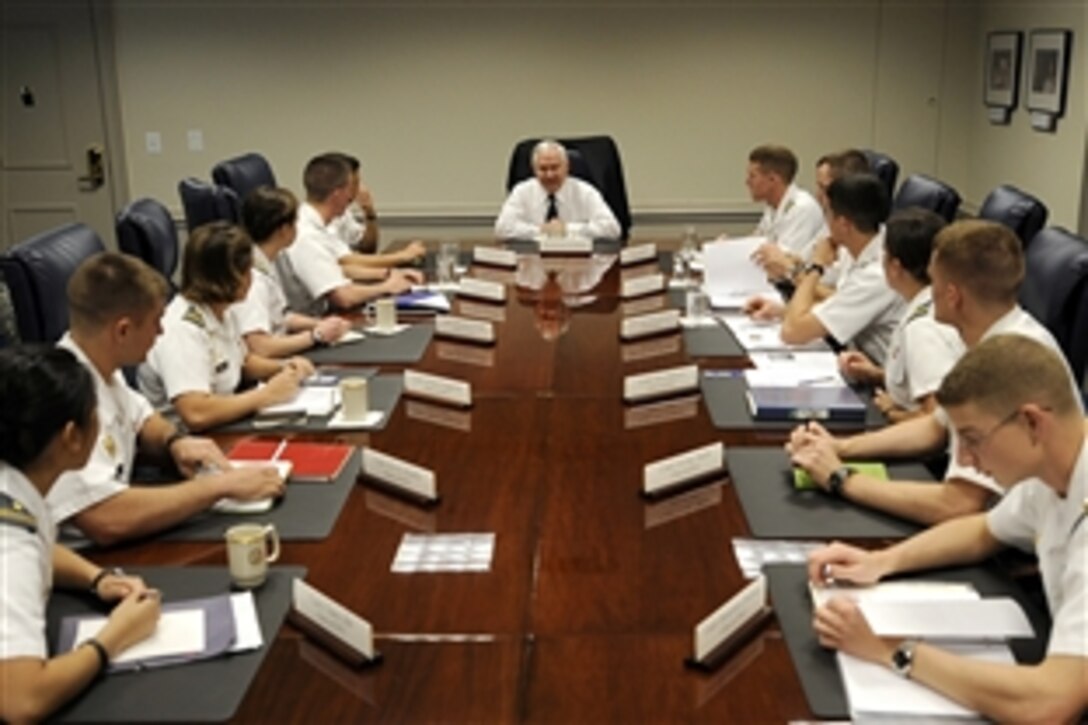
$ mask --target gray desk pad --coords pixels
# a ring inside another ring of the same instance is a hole
[[[321,540],[328,536],[336,522],[341,510],[355,483],[362,466],[360,450],[355,450],[337,478],[329,483],[288,483],[286,495],[267,512],[250,514],[232,514],[204,511],[162,534],[158,539],[172,541],[220,541],[229,527],[239,523],[274,523],[281,540]]]
[[[408,364],[418,362],[422,357],[434,334],[433,324],[411,324],[407,329],[395,335],[383,336],[369,334],[362,340],[346,344],[312,349],[305,352],[305,356],[316,364]]]
[[[756,421],[752,417],[746,395],[747,385],[741,371],[725,371],[725,375],[708,374],[704,370],[701,380],[703,398],[715,427],[719,429],[773,431],[790,431],[803,421]],[[830,431],[855,431],[882,427],[887,423],[883,415],[870,400],[867,404],[865,424],[854,422],[819,421]]]
[[[270,567],[267,583],[253,591],[264,644],[260,649],[174,667],[115,674],[95,683],[51,717],[51,721],[74,722],[195,722],[226,721],[235,714],[282,624],[290,605],[292,579],[305,577],[306,568],[299,566]],[[227,567],[140,567],[129,569],[163,592],[167,600],[186,599],[220,594],[231,589]],[[97,611],[96,603],[84,595],[58,591],[51,596],[47,611],[47,637],[52,649],[58,633],[60,621],[64,616]]]
[[[373,370],[359,369],[348,373],[368,378],[369,406],[371,410],[383,410],[385,414],[380,423],[365,430],[383,430],[387,424],[403,391],[403,374],[389,374],[375,375]],[[251,416],[242,420],[214,429],[215,433],[236,432],[261,433],[280,432],[336,432],[341,429],[328,428],[329,417],[302,417],[280,420],[270,419],[262,422]],[[329,371],[322,368],[321,373],[329,373],[342,376],[346,371]]]
[[[817,718],[833,720],[849,718],[849,709],[835,653],[820,646],[812,627],[812,607],[808,589],[806,568],[799,565],[775,564],[764,567],[773,606],[789,652],[810,708]],[[974,566],[924,572],[913,578],[932,580],[971,582],[983,596],[1011,596],[1023,607],[1036,633],[1036,638],[1029,640],[1011,640],[1010,645],[1018,662],[1039,662],[1044,656],[1050,628],[1050,617],[1033,602],[1016,583],[988,567]]]
[[[712,327],[703,327],[684,329],[683,336],[686,352],[689,357],[745,357],[746,353],[729,330],[723,325],[719,324]]]
[[[728,448],[727,456],[729,472],[751,532],[756,538],[904,538],[921,530],[919,525],[829,495],[819,490],[796,490],[793,484],[792,469],[786,453],[782,448],[739,448]],[[922,463],[888,463],[889,476],[894,478],[932,482],[933,478]]]
[[[507,249],[512,250],[519,254],[535,254],[539,253],[539,245],[537,241],[525,239],[508,239],[502,241],[502,246]],[[621,240],[603,239],[594,239],[592,245],[592,252],[598,254],[611,254],[618,253],[625,245]]]

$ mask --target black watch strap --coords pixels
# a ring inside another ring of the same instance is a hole
[[[848,478],[857,471],[849,466],[842,466],[831,473],[828,480],[829,490],[836,497],[844,497],[844,487]]]

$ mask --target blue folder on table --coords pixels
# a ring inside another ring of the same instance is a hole
[[[844,386],[825,387],[821,386],[795,386],[791,387],[756,387],[748,389],[748,400],[753,419],[764,421],[804,421],[808,420],[831,421],[864,421],[866,413],[866,404],[851,388]]]

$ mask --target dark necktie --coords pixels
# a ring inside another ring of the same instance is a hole
[[[549,222],[559,217],[556,202],[556,198],[554,194],[548,194],[548,207],[546,213],[545,222]]]

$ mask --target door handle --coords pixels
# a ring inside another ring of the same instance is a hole
[[[77,178],[85,191],[92,191],[102,186],[105,180],[104,154],[104,150],[101,145],[93,144],[86,149],[86,158],[87,174]]]

